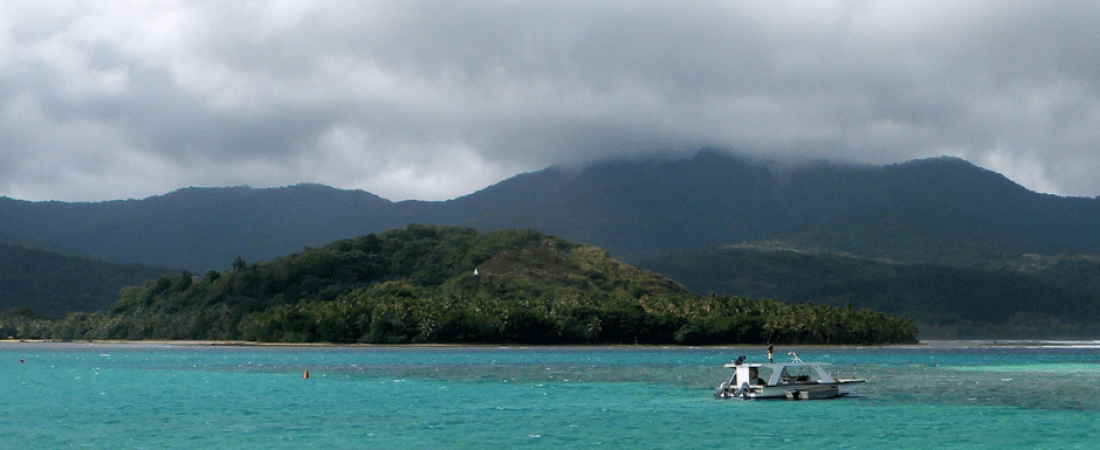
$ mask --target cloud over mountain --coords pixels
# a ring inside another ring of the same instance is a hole
[[[0,135],[6,162],[0,166],[0,195],[29,199],[94,200],[148,196],[190,185],[288,185],[306,181],[367,190],[391,199],[445,199],[465,194],[517,173],[550,165],[653,152],[688,152],[707,145],[761,155],[884,163],[945,154],[962,157],[1039,191],[1092,196],[1100,193],[1100,152],[1100,55],[1092,50],[1100,39],[1100,6],[1086,2],[857,2],[464,2],[402,1],[113,3],[87,2],[0,5]]]

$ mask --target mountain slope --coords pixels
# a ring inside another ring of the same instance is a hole
[[[1100,263],[1086,260],[1063,260],[1046,267],[1033,267],[1024,272],[1016,270],[987,270],[876,261],[837,255],[786,250],[743,247],[684,251],[637,262],[639,266],[674,278],[696,293],[736,294],[755,298],[767,297],[844,307],[868,308],[915,320],[923,338],[959,339],[1007,337],[1045,339],[1056,338],[1091,338],[1100,333],[1100,286],[1080,284],[1075,281],[1090,276],[1095,279]]]
[[[338,239],[406,224],[405,220],[393,212],[391,202],[361,191],[345,191],[317,185],[300,185],[292,187],[268,189],[234,188],[190,188],[147,199],[96,203],[26,202],[0,198],[0,229],[12,236],[47,247],[118,262],[128,262],[201,271],[216,267],[227,267],[235,257],[268,258],[313,245],[320,245]]]
[[[790,209],[801,217],[819,217],[795,229],[772,236],[803,247],[817,247],[865,256],[906,261],[971,266],[991,258],[1027,253],[1046,254],[1094,254],[1100,252],[1100,202],[1094,199],[1060,197],[1030,192],[1000,175],[952,158],[937,158],[871,169],[822,168],[829,174],[793,178],[787,197],[794,203]]]
[[[126,286],[142,283],[146,280],[175,272],[167,269],[146,267],[132,264],[112,264],[19,246],[0,244],[0,311],[6,311],[21,307],[21,313],[52,317],[75,311],[103,311],[112,306],[118,299],[120,290]]]
[[[703,150],[693,158],[674,160],[609,161],[595,164],[573,173],[560,170],[545,171],[512,179],[486,190],[454,201],[458,210],[493,211],[497,213],[471,217],[464,223],[480,228],[493,228],[500,225],[533,227],[557,235],[600,246],[620,255],[649,250],[703,246],[753,236],[781,227],[785,220],[780,205],[775,202],[775,178],[766,165]]]

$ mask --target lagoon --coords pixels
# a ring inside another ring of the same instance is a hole
[[[280,347],[130,343],[0,343],[0,429],[7,448],[216,448],[228,449],[375,448],[720,448],[743,442],[772,447],[927,449],[1095,448],[1100,433],[1100,342],[972,342],[960,341],[889,347],[777,347],[777,359],[794,350],[805,360],[832,362],[836,370],[869,380],[853,397],[809,402],[716,400],[712,388],[730,375],[721,365],[741,354],[760,361],[762,347]]]

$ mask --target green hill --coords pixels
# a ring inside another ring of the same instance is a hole
[[[73,314],[60,321],[11,320],[3,323],[5,333],[28,338],[79,339],[209,339],[296,342],[585,344],[589,343],[704,344],[765,343],[875,344],[913,341],[916,329],[906,320],[869,311],[717,296],[699,297],[664,277],[621,263],[599,248],[574,243],[530,230],[481,232],[468,228],[417,225],[339,242],[262,263],[250,264],[238,259],[229,270],[196,276],[186,273],[162,277],[124,291],[121,300],[107,313]]]
[[[37,249],[0,243],[0,310],[10,315],[57,317],[69,312],[82,311],[102,311],[108,309],[118,300],[120,291],[124,286],[142,283],[146,280],[175,272],[167,269],[147,267],[134,264],[114,264]]]

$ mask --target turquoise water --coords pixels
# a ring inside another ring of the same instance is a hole
[[[763,351],[753,348],[523,348],[359,347],[319,348],[0,343],[0,448],[217,448],[221,449],[498,448],[721,448],[748,441],[753,447],[813,445],[815,449],[979,449],[1100,448],[1100,343],[993,346],[956,342],[910,347],[794,349],[806,360],[833,362],[838,371],[867,378],[867,385],[850,398],[807,402],[715,400],[711,392],[729,373],[721,365],[741,354],[758,361]]]

